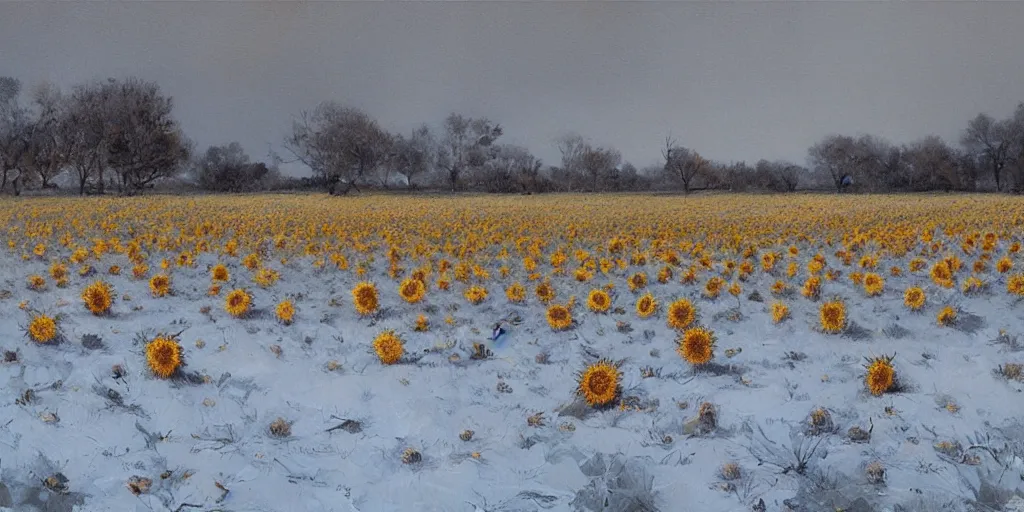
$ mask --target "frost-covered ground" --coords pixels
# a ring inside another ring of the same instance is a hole
[[[714,368],[696,375],[675,352],[676,334],[666,326],[664,309],[654,318],[639,320],[623,276],[615,277],[614,313],[599,316],[585,309],[586,292],[607,282],[600,274],[591,283],[557,280],[558,302],[577,295],[576,328],[552,333],[524,275],[489,283],[490,298],[476,307],[464,300],[459,282],[447,293],[432,287],[423,304],[406,305],[382,267],[369,277],[381,287],[382,312],[372,319],[359,319],[351,303],[353,272],[315,271],[302,257],[280,266],[281,280],[269,289],[259,289],[237,259],[225,258],[233,277],[219,297],[206,296],[214,254],[201,255],[193,269],[172,269],[174,297],[152,298],[145,280],[132,280],[127,259],[107,255],[99,269],[118,263],[126,270],[119,276],[72,277],[69,287],[35,292],[24,286],[27,274],[46,274],[47,263],[0,256],[2,350],[17,352],[17,361],[0,363],[0,504],[15,510],[90,511],[442,511],[629,510],[702,511],[770,510],[965,510],[970,501],[999,511],[1015,492],[1024,495],[1024,384],[995,374],[998,365],[1024,360],[1012,337],[1024,333],[1024,309],[1006,293],[1004,277],[989,273],[990,290],[974,298],[932,285],[925,273],[887,278],[885,295],[870,299],[844,275],[823,285],[824,296],[844,296],[853,326],[842,336],[819,333],[816,304],[796,294],[785,298],[793,318],[774,326],[769,310],[773,277],[759,272],[746,282],[740,298],[702,299],[700,285],[658,284],[651,264],[649,289],[663,305],[678,297],[690,297],[719,339]],[[574,404],[575,373],[600,357],[622,362],[624,399],[635,407],[594,411]],[[190,379],[160,380],[147,371],[141,341],[159,332],[180,333]],[[863,382],[865,357],[891,354],[904,390],[876,397],[866,393]],[[61,315],[62,344],[39,346],[22,334],[29,316],[16,305],[25,299],[29,308]],[[93,317],[77,296],[96,277],[108,279],[118,292],[112,316]],[[382,366],[371,349],[370,340],[383,329],[396,329],[406,342],[407,356],[400,365]],[[223,309],[223,294],[236,285],[252,290],[257,311],[247,319],[232,319]],[[924,286],[929,301],[923,313],[910,313],[902,304],[902,291],[912,283]],[[717,428],[705,433],[691,423],[703,401],[717,407]],[[509,305],[502,288],[516,278],[528,286],[527,306]],[[272,307],[291,296],[299,309],[293,326],[278,324]],[[946,303],[962,308],[958,327],[939,327],[935,314]],[[819,406],[830,412],[832,427],[812,436],[808,416]],[[125,484],[133,475],[153,480],[151,490],[136,497]],[[510,333],[499,344],[486,341],[492,325],[506,319]],[[267,427],[280,416],[292,425],[289,438],[273,437]],[[472,342],[488,343],[492,358],[471,359]],[[884,481],[870,483],[866,466],[876,461],[884,468]],[[739,479],[726,480],[719,472],[727,462],[739,465]],[[422,461],[404,465],[401,454],[409,447],[421,452]],[[429,332],[412,331],[420,312],[431,319]],[[870,433],[867,439],[851,440],[847,431],[856,426]],[[880,261],[879,268],[906,267],[906,261]],[[114,364],[127,369],[123,379],[112,378]],[[936,450],[940,442],[960,443],[959,449]],[[544,413],[541,425],[527,424],[536,413]]]

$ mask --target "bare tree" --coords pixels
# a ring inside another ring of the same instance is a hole
[[[434,149],[436,142],[428,126],[423,125],[412,132],[411,136],[407,138],[397,134],[394,139],[394,163],[396,171],[405,178],[409,188],[416,188],[412,178],[417,175],[428,174],[433,167],[437,155]]]
[[[105,111],[107,123],[107,165],[114,173],[121,194],[134,194],[152,186],[156,181],[176,175],[190,156],[191,144],[184,136],[177,123],[171,116],[172,99],[161,95],[158,84],[133,78],[121,82],[111,79],[103,86],[109,89]]]
[[[979,165],[979,160],[968,151],[954,148],[953,151],[957,169],[964,190],[973,191],[977,191],[978,180],[982,169]]]
[[[665,160],[664,168],[665,172],[677,177],[683,186],[684,193],[689,193],[693,185],[695,178],[708,171],[710,163],[694,150],[677,145],[675,140],[670,136],[665,138],[665,146],[662,155]]]
[[[197,163],[198,179],[199,184],[203,189],[224,192],[234,192],[253,191],[261,188],[262,180],[271,172],[263,162],[253,163],[238,142],[233,142],[225,146],[211,146]]]
[[[899,152],[898,148],[884,138],[868,134],[864,134],[854,139],[851,150],[850,173],[858,178],[863,188],[872,191],[882,191],[896,188],[895,183],[898,179],[898,172]]]
[[[601,189],[601,180],[608,177],[612,173],[617,172],[619,166],[622,160],[622,155],[616,150],[611,148],[593,147],[586,143],[579,158],[579,167],[590,177],[592,190],[597,191]]]
[[[581,172],[581,164],[583,155],[586,151],[589,145],[583,137],[574,133],[568,133],[556,138],[555,143],[561,155],[561,168],[569,172]]]
[[[966,150],[982,160],[992,174],[995,181],[997,191],[1002,190],[1002,173],[1010,158],[1009,154],[1011,142],[1010,123],[997,121],[986,114],[982,113],[970,120],[960,139],[961,144]]]
[[[1024,103],[1019,103],[1012,117],[1004,122],[1005,137],[1009,140],[1007,152],[1008,154],[1007,164],[1012,170],[1014,183],[1012,191],[1019,194],[1024,193]]]
[[[517,181],[521,192],[532,193],[540,192],[542,187],[541,171],[542,165],[542,161],[524,149],[524,151],[516,161]]]
[[[342,107],[334,102],[322,102],[312,112],[304,111],[300,114],[300,119],[293,122],[292,134],[285,140],[285,148],[293,154],[297,160],[308,166],[329,194],[334,194],[336,184],[343,175],[348,176],[351,171],[347,153],[345,149],[346,142],[341,138],[341,131],[337,126],[340,121]]]
[[[776,161],[772,162],[762,159],[755,164],[753,171],[754,179],[756,186],[780,192],[794,192],[798,187],[801,175],[805,173],[804,169],[797,165],[786,161]]]
[[[478,186],[489,192],[495,193],[528,192],[538,191],[540,170],[543,163],[523,147],[511,145],[492,145],[490,153],[490,157],[483,167],[479,169],[475,180]]]
[[[809,159],[811,166],[816,172],[820,172],[829,176],[838,193],[843,190],[843,178],[855,169],[860,161],[856,152],[855,142],[852,137],[840,135],[829,135],[817,143],[808,150]]]
[[[58,129],[64,146],[66,162],[74,172],[78,183],[79,194],[86,194],[91,183],[95,184],[99,193],[103,193],[103,176],[108,156],[107,147],[107,131],[105,119],[108,97],[113,91],[102,84],[96,83],[78,86],[66,100]]]
[[[806,171],[799,166],[788,162],[776,162],[773,175],[783,191],[788,192],[795,192],[799,185],[801,175]]]
[[[21,106],[19,99],[22,84],[16,79],[8,77],[0,77],[0,190],[5,189],[8,183],[12,183],[15,195],[20,194],[23,177],[23,169],[30,152],[35,126],[27,109]]]
[[[450,188],[455,192],[460,175],[466,166],[466,154],[469,137],[468,133],[470,120],[452,112],[444,122],[444,138],[437,156],[440,164],[447,171]]]
[[[488,148],[504,133],[500,125],[494,124],[486,118],[475,119],[452,113],[446,119],[444,123],[444,136],[437,154],[438,165],[446,171],[449,183],[454,192],[457,188],[460,177],[466,170],[482,167],[488,157]]]
[[[959,171],[958,156],[953,148],[949,146],[939,137],[932,135],[912,143],[906,148],[905,153],[911,175],[916,183],[926,189],[941,189],[947,191],[958,190],[964,188]]]
[[[63,98],[59,89],[49,83],[42,83],[33,90],[33,102],[38,110],[34,120],[35,125],[29,140],[30,146],[23,166],[37,179],[42,189],[57,188],[51,181],[63,171],[67,162],[66,145],[64,138],[65,132],[61,127],[62,119]]]
[[[358,191],[358,181],[376,170],[389,155],[391,142],[389,135],[381,129],[377,122],[363,111],[329,101],[319,104],[313,112],[303,112],[299,120],[293,123],[293,133],[285,140],[285,146],[297,159],[311,168],[315,175],[332,195],[336,193],[336,184],[343,181],[345,186],[341,193],[346,195],[353,187]]]
[[[396,136],[381,129],[382,137],[378,142],[380,154],[379,159],[370,170],[370,174],[376,174],[383,189],[389,189],[393,172],[395,171],[398,156],[397,151]]]

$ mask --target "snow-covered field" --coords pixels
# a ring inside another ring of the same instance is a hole
[[[924,241],[899,258],[870,241],[860,245],[849,267],[833,254],[843,248],[805,239],[758,250],[779,252],[779,262],[770,274],[752,254],[755,271],[742,281],[734,271],[724,282],[741,286],[739,296],[704,297],[704,285],[726,259],[745,260],[723,249],[692,285],[679,279],[697,259],[676,247],[683,259],[667,283],[658,283],[658,248],[640,244],[649,261],[581,282],[574,279],[577,247],[604,258],[603,244],[572,243],[565,274],[550,276],[559,305],[576,296],[572,328],[553,332],[511,238],[509,259],[477,258],[490,273],[487,299],[475,306],[463,298],[464,282],[440,291],[433,273],[423,302],[408,305],[400,296],[382,245],[364,277],[356,275],[358,251],[344,245],[351,269],[312,265],[322,255],[276,254],[272,244],[263,263],[281,274],[267,289],[256,285],[241,259],[221,253],[225,238],[212,238],[209,252],[195,252],[191,268],[173,264],[180,251],[147,250],[150,270],[144,279],[133,278],[128,256],[111,252],[87,261],[97,272],[83,278],[71,262],[68,285],[59,288],[49,274],[50,265],[73,254],[58,242],[68,223],[40,239],[27,232],[61,217],[45,201],[40,221],[29,216],[30,200],[0,202],[12,242],[0,258],[0,349],[9,353],[0,365],[0,506],[19,511],[474,511],[1011,510],[1024,494],[1024,383],[1006,363],[1024,363],[1024,304],[1008,290],[1008,280],[1024,268],[1024,258],[1009,249],[1024,233],[1013,219],[991,219],[998,240],[980,277],[988,287],[967,295],[961,288],[983,250],[967,255],[960,246],[973,229],[948,237],[935,230],[942,249],[933,255]],[[675,352],[680,333],[666,325],[667,304],[687,297],[717,339],[714,362],[696,370]],[[622,390],[611,407],[593,408],[576,396],[577,374],[603,357],[619,363]],[[155,377],[147,365],[144,345],[159,333],[178,334],[185,364],[171,380]],[[274,197],[224,199],[247,204],[239,209],[191,203],[169,198],[179,220],[195,207],[205,222],[232,224],[236,216],[289,215],[258,210]],[[893,355],[898,387],[876,397],[865,388],[865,358]],[[722,220],[772,201],[801,215],[831,198],[771,199],[728,197]],[[850,279],[862,254],[876,254],[885,292],[873,298]],[[96,317],[83,306],[81,291],[99,278],[112,284],[116,297],[110,312]],[[819,324],[819,307],[834,295],[844,299],[849,322],[841,334],[825,334]],[[388,328],[399,333],[406,351],[399,364],[382,365],[372,347],[373,338]],[[60,342],[39,344],[24,334],[33,312],[57,317]],[[370,317],[356,314],[351,290],[364,279],[378,284],[381,308]],[[964,261],[953,288],[942,288],[929,277],[929,268],[950,253]],[[800,295],[812,255],[826,256],[821,300]],[[591,230],[582,220],[564,220],[534,198],[512,198],[518,218],[544,215]],[[224,310],[226,292],[242,286],[251,292],[254,310],[236,319]],[[148,288],[164,257],[171,260],[172,295],[156,298]],[[587,310],[587,294],[612,282],[612,309],[602,314]],[[223,262],[232,276],[216,297],[209,294],[210,267]],[[649,291],[660,304],[657,314],[642,320],[634,310],[638,295]],[[927,300],[921,312],[907,310],[903,294],[910,285],[923,287]],[[92,203],[67,200],[66,221],[80,215],[99,223]],[[329,200],[317,197],[309,223],[317,227],[333,218]],[[494,210],[456,215],[452,199],[429,222],[494,215]],[[659,200],[683,209],[704,199],[611,198],[614,205]],[[290,326],[277,321],[274,306],[289,297],[298,311]],[[516,281],[527,291],[524,304],[510,303],[503,290]],[[790,318],[774,324],[770,305],[779,300],[790,308]],[[958,309],[957,322],[943,327],[935,317],[947,305]],[[638,293],[630,292],[627,277],[645,271],[649,284]],[[715,407],[715,424],[696,420],[704,402]],[[129,241],[126,220],[103,236]],[[910,273],[907,265],[925,247],[925,269]],[[46,277],[45,289],[32,291],[25,282],[33,273]],[[344,230],[360,226],[361,213],[347,209]],[[291,427],[287,435],[273,434],[269,426],[280,417]],[[381,213],[364,213],[372,230],[385,225]],[[915,207],[948,210],[940,197]],[[409,253],[402,262],[408,274],[421,260]],[[488,339],[499,321],[508,332],[496,341]],[[995,262],[1006,256],[1015,266],[998,273]],[[429,331],[413,329],[420,314],[429,318]],[[606,241],[631,225],[628,218],[618,229],[609,225]],[[45,257],[31,254],[42,238],[48,241]],[[771,288],[780,279],[792,290],[779,296]],[[474,358],[474,342],[484,344],[491,353]],[[688,239],[715,240],[694,228]],[[85,232],[77,242],[88,249],[93,241]],[[134,476],[144,483],[135,492],[127,485]],[[552,275],[546,256],[537,273]],[[800,268],[794,277],[785,275],[790,261]],[[1021,216],[1022,203],[1002,198]],[[120,265],[121,275],[107,275],[109,265]],[[565,241],[553,240],[546,255]]]

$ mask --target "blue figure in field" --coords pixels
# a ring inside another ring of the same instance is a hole
[[[852,186],[854,182],[852,176],[847,174],[841,178],[840,183],[840,191],[845,190]]]
[[[490,339],[490,341],[497,343],[499,339],[507,333],[507,332],[502,326],[500,322],[494,325]]]

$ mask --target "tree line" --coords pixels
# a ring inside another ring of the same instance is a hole
[[[114,79],[77,85],[67,92],[45,82],[25,91],[18,79],[0,76],[0,193],[55,189],[61,183],[80,194],[137,194],[165,183],[221,193],[310,188],[341,195],[366,189],[422,189],[503,193],[579,192],[660,190],[689,192],[704,190],[795,192],[802,189],[871,192],[946,191],[992,191],[1024,193],[1024,102],[1005,120],[981,114],[968,121],[955,145],[931,135],[903,145],[872,135],[829,134],[809,148],[805,165],[789,161],[715,162],[670,136],[665,138],[658,164],[638,169],[612,147],[595,144],[581,135],[569,133],[552,141],[561,155],[558,162],[547,166],[526,147],[503,143],[504,127],[488,118],[450,114],[437,126],[424,124],[407,133],[391,133],[367,112],[329,100],[297,114],[283,143],[284,157],[271,151],[266,162],[252,161],[238,142],[212,146],[199,152],[173,116],[173,101],[154,83],[136,78]],[[301,162],[313,172],[308,178],[283,177],[278,168],[284,162]]]

